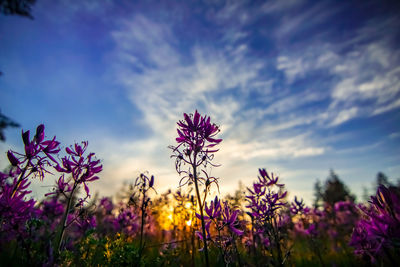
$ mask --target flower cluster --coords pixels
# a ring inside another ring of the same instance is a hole
[[[359,207],[364,214],[363,218],[359,221],[354,230],[351,240],[350,245],[356,248],[355,252],[370,257],[374,262],[377,256],[387,255],[393,264],[393,259],[391,255],[392,251],[398,251],[400,248],[399,242],[400,238],[400,189],[393,187],[386,188],[384,185],[380,185],[377,191],[376,196],[372,196],[370,202],[371,206],[368,207],[360,205]]]
[[[8,183],[9,174],[0,173],[0,237],[1,241],[0,243],[9,241],[17,236],[25,236],[26,232],[26,223],[30,218],[34,217],[36,212],[34,206],[36,202],[32,199],[26,200],[31,191],[28,190],[30,183],[26,178],[20,180],[18,188],[13,195],[13,190],[17,185],[17,178],[11,176],[12,182]]]
[[[22,137],[24,145],[25,153],[20,153],[13,151],[9,150],[7,154],[10,163],[21,171],[21,180],[24,176],[26,177],[32,174],[36,175],[43,179],[44,175],[46,171],[46,167],[51,165],[50,159],[54,163],[58,164],[54,157],[60,150],[58,147],[60,143],[54,139],[57,137],[53,137],[53,139],[45,140],[45,136],[44,132],[45,126],[42,124],[37,127],[35,136],[31,141],[30,136],[30,131],[22,131]]]
[[[271,173],[271,176],[267,173],[265,169],[259,169],[258,182],[254,183],[252,189],[248,188],[249,193],[246,197],[249,203],[246,207],[251,209],[251,216],[256,220],[262,222],[270,220],[275,217],[278,210],[286,205],[285,199],[287,192],[282,190],[284,184],[278,184],[279,177],[275,177],[273,173]],[[274,186],[278,188],[278,192],[273,189]]]
[[[243,235],[244,231],[240,229],[240,223],[238,219],[239,209],[232,209],[227,202],[221,202],[216,195],[214,200],[210,202],[210,207],[205,202],[205,209],[206,215],[204,216],[206,232],[207,234],[206,239],[212,242],[215,246],[219,248],[221,256],[227,265],[232,262],[233,257],[238,254],[235,238]],[[200,239],[204,240],[202,233],[198,231],[196,234]],[[201,215],[196,212],[196,218],[201,219]],[[216,231],[215,235],[210,234],[211,230]]]
[[[290,210],[294,215],[305,212],[308,212],[309,210],[305,205],[302,198],[300,201],[297,198],[297,196],[295,196],[294,202],[292,202],[290,209]]]
[[[170,146],[174,153],[173,157],[177,158],[175,162],[177,172],[185,175],[181,180],[180,185],[183,185],[194,179],[193,169],[185,170],[187,169],[182,169],[182,164],[192,166],[198,167],[202,165],[205,167],[209,164],[212,166],[218,166],[211,163],[214,157],[214,153],[218,151],[218,149],[213,148],[223,140],[215,138],[215,137],[220,131],[218,126],[210,122],[210,117],[200,115],[196,110],[194,114],[187,115],[189,114],[184,113],[184,120],[182,120],[177,123],[178,127],[177,131],[179,136],[176,138],[177,146]],[[198,176],[197,178],[200,182],[204,182],[208,181],[208,183],[216,182],[216,178],[212,177],[209,177],[207,173],[203,171],[205,177]],[[186,179],[187,180],[182,184],[182,181]]]
[[[39,125],[36,130],[36,134],[32,140],[30,140],[30,130],[21,133],[25,149],[25,154],[9,150],[7,156],[12,167],[8,173],[0,173],[0,212],[1,216],[0,227],[0,232],[7,234],[1,238],[5,241],[13,238],[16,236],[24,236],[26,233],[26,222],[31,218],[36,217],[35,200],[31,199],[26,199],[31,192],[28,188],[30,184],[28,178],[32,175],[43,178],[46,171],[45,167],[50,165],[50,160],[55,163],[54,154],[58,153],[59,142],[55,141],[55,137],[51,140],[45,140],[44,125]]]
[[[285,218],[278,211],[286,206],[285,198],[288,192],[283,190],[284,185],[278,183],[279,177],[274,175],[273,173],[269,174],[265,169],[259,169],[258,181],[254,183],[252,188],[247,188],[250,194],[245,197],[249,203],[246,207],[250,209],[249,215],[252,220],[252,234],[253,246],[255,246],[257,241],[261,243],[269,249],[271,253],[277,255],[273,263],[279,265],[283,263],[283,257],[281,243],[284,226]]]
[[[219,150],[208,150],[211,148],[220,143],[223,139],[214,139],[215,135],[219,132],[219,128],[214,124],[210,124],[210,117],[205,116],[201,116],[196,109],[194,116],[190,116],[185,113],[184,116],[185,119],[177,123],[179,127],[177,130],[179,136],[176,140],[178,144],[177,150],[182,144],[186,149],[185,154],[189,155],[192,153],[206,153],[204,154],[213,153]]]
[[[89,191],[89,187],[87,186],[87,182],[95,181],[100,178],[96,174],[102,171],[102,165],[100,165],[100,160],[93,160],[95,153],[89,153],[85,158],[84,154],[86,150],[88,145],[87,140],[81,144],[83,145],[75,144],[74,146],[68,147],[65,149],[68,156],[62,158],[62,166],[58,165],[54,168],[59,172],[69,174],[71,174],[73,181],[72,185],[64,180],[64,176],[60,177],[57,184],[57,190],[60,192],[67,192],[72,191],[79,185],[83,183],[86,194],[86,198],[90,197]]]
[[[170,156],[176,158],[175,164],[177,172],[184,175],[179,182],[180,186],[190,183],[194,183],[196,189],[197,201],[200,211],[200,217],[202,228],[202,235],[206,236],[206,229],[203,209],[206,196],[211,184],[215,183],[218,187],[217,178],[213,177],[210,177],[205,169],[209,163],[212,166],[218,166],[211,163],[214,157],[214,153],[218,151],[218,149],[213,148],[223,140],[215,138],[219,131],[219,127],[211,123],[210,117],[200,115],[196,110],[194,114],[189,115],[184,112],[184,120],[177,122],[178,127],[177,131],[179,136],[176,138],[177,146],[169,146],[173,151],[174,155]],[[204,245],[204,253],[206,266],[208,267],[209,265],[207,242],[204,237],[203,243]],[[200,197],[199,184],[205,184],[204,197],[201,201],[202,195]],[[184,165],[188,164],[190,166],[186,169],[182,169],[182,163]]]
[[[231,209],[228,203],[226,202],[221,203],[221,202],[216,195],[214,200],[210,202],[209,208],[206,202],[205,205],[205,210],[206,214],[204,217],[206,224],[207,239],[211,239],[210,231],[210,227],[213,222],[215,228],[218,232],[222,231],[226,227],[232,233],[238,236],[242,236],[243,232],[242,230],[238,229],[239,223],[238,219],[239,209]],[[196,217],[200,219],[200,214],[196,213]],[[203,239],[203,238],[200,232],[197,232],[198,235]]]

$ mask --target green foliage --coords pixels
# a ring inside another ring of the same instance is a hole
[[[76,246],[76,250],[72,251],[64,250],[61,256],[62,260],[62,266],[137,266],[146,266],[144,258],[139,263],[139,246],[127,238],[119,234],[118,234],[113,238],[108,237],[99,239],[94,231],[90,231]]]

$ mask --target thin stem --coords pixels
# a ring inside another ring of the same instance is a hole
[[[141,209],[141,223],[140,238],[139,255],[139,265],[140,263],[143,250],[143,234],[144,230],[145,216],[145,210],[146,192],[143,188],[143,197]]]
[[[209,267],[208,250],[207,244],[207,240],[205,226],[203,211],[203,205],[202,205],[200,196],[197,178],[196,165],[195,163],[192,165],[193,169],[194,180],[197,197],[199,204],[201,218],[202,228],[203,239],[204,247],[204,252],[206,264],[207,267]],[[196,159],[196,154],[194,156]]]
[[[242,264],[240,254],[236,244],[236,239],[233,233],[232,235],[232,239],[233,243],[237,256],[239,267],[242,267]]]
[[[215,225],[216,223],[218,234],[218,240],[220,241],[216,242],[220,244],[218,246],[219,248],[221,253],[224,261],[225,263],[225,253],[222,247],[222,241],[221,230],[217,223],[217,222],[214,221]]]
[[[65,230],[68,226],[67,224],[67,220],[69,212],[71,205],[74,192],[77,186],[77,183],[75,182],[72,190],[70,195],[69,196],[67,204],[67,207],[64,213],[62,221],[62,226],[57,243],[57,248],[59,252],[61,249],[61,244],[64,237]]]
[[[195,231],[193,227],[191,227],[191,243],[192,249],[191,254],[192,266],[194,267],[195,265]]]
[[[30,158],[26,165],[22,171],[22,172],[19,178],[17,183],[13,189],[13,191],[11,197],[13,198],[17,191],[19,186],[20,186],[21,183],[24,178],[25,174],[27,170],[27,169],[31,163],[31,159]]]
[[[254,219],[255,218],[251,217],[252,226],[251,230],[252,238],[252,246],[254,261],[257,267],[258,263],[257,252],[255,244],[255,240],[254,227],[255,221],[254,223]]]
[[[274,233],[274,237],[277,249],[278,257],[278,265],[281,266],[283,265],[282,250],[281,252],[280,241],[279,234],[277,230],[277,223],[275,215],[273,218],[274,222],[274,225],[273,223],[272,228]]]

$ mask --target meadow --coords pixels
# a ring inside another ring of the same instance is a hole
[[[10,168],[0,173],[0,262],[2,266],[269,266],[400,266],[400,187],[381,183],[368,202],[359,204],[332,172],[318,201],[312,206],[306,206],[300,196],[289,198],[288,193],[278,177],[268,170],[260,168],[252,184],[245,185],[234,193],[223,198],[212,194],[211,188],[218,189],[219,178],[210,176],[207,171],[211,168],[224,168],[214,162],[214,155],[218,153],[218,146],[223,140],[218,138],[219,128],[210,118],[196,112],[185,115],[177,124],[177,138],[171,146],[171,159],[175,162],[178,190],[159,193],[155,185],[156,177],[147,172],[141,174],[113,198],[91,196],[90,184],[101,178],[102,164],[90,150],[87,141],[68,146],[62,151],[56,137],[46,138],[44,125],[39,125],[34,135],[27,131],[22,132],[24,151],[7,151]],[[57,176],[54,190],[46,194],[40,202],[31,198],[30,184],[32,179],[48,179],[47,172]]]

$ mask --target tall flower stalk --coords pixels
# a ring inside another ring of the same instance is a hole
[[[243,235],[244,231],[240,229],[240,224],[238,218],[240,210],[236,208],[231,208],[227,201],[221,202],[216,196],[215,199],[211,202],[209,208],[205,202],[205,208],[206,214],[204,217],[207,237],[200,235],[201,239],[206,239],[210,240],[219,248],[221,256],[227,267],[232,261],[232,251],[229,251],[233,249],[235,251],[237,259],[240,267],[241,265],[240,255],[237,249],[235,237]],[[210,230],[212,224],[218,235],[214,238],[211,237]],[[197,218],[201,218],[200,214],[196,214]],[[232,249],[230,249],[231,245]]]
[[[282,219],[278,211],[286,205],[285,199],[287,192],[283,190],[284,185],[277,182],[279,178],[272,173],[269,175],[265,169],[259,169],[258,181],[254,183],[252,188],[248,188],[249,194],[245,197],[249,203],[246,207],[251,210],[250,214],[256,229],[266,246],[271,248],[271,252],[275,252],[276,255],[274,265],[277,266],[283,266],[284,259],[281,244],[282,235],[281,235],[280,226]]]
[[[14,234],[25,235],[26,222],[34,215],[34,206],[36,202],[32,199],[26,200],[31,191],[28,189],[30,184],[29,177],[39,177],[43,179],[46,172],[46,167],[58,162],[53,158],[59,151],[59,142],[55,140],[56,136],[51,140],[45,140],[44,125],[42,124],[37,127],[35,136],[30,140],[30,131],[22,131],[22,137],[24,145],[24,153],[8,150],[7,155],[8,159],[12,167],[8,173],[0,173],[0,234],[7,233],[9,237],[14,238]]]
[[[76,144],[73,146],[65,148],[68,155],[62,159],[62,166],[58,165],[54,168],[61,173],[65,173],[58,179],[56,192],[46,194],[49,195],[57,192],[64,195],[67,200],[67,206],[63,215],[61,228],[56,243],[56,248],[60,251],[66,228],[75,220],[79,217],[77,216],[68,223],[68,216],[71,211],[72,200],[77,189],[83,184],[86,195],[83,199],[82,197],[74,207],[82,207],[86,199],[90,197],[90,192],[87,183],[99,179],[99,177],[95,175],[102,171],[102,165],[100,165],[100,160],[94,160],[95,153],[90,153],[86,157],[84,154],[88,146],[88,142],[82,142],[82,145]],[[64,174],[70,174],[72,179],[65,181]]]
[[[219,128],[217,125],[210,123],[210,117],[200,115],[196,110],[194,114],[189,115],[184,112],[184,120],[179,121],[177,130],[178,136],[176,139],[178,146],[170,146],[174,154],[170,157],[175,157],[176,170],[182,177],[179,184],[181,186],[194,183],[200,212],[200,218],[202,226],[202,232],[204,248],[204,253],[206,266],[209,266],[209,262],[205,223],[203,210],[206,196],[210,186],[213,183],[217,184],[217,179],[208,175],[205,169],[208,165],[216,167],[211,161],[214,159],[214,153],[219,150],[213,147],[217,145],[223,140],[214,138],[219,132]],[[201,184],[205,184],[204,196],[201,196],[199,188]]]
[[[20,186],[23,180],[32,175],[38,176],[42,180],[46,172],[49,172],[44,168],[47,166],[51,166],[52,162],[58,164],[53,155],[56,154],[61,150],[58,147],[60,143],[53,138],[52,140],[45,140],[44,125],[42,124],[37,127],[35,137],[30,141],[30,130],[21,133],[24,144],[24,154],[9,150],[7,154],[9,160],[12,166],[16,167],[19,174],[19,177],[14,186],[12,192],[12,197],[14,197]]]
[[[142,173],[137,178],[134,185],[135,188],[138,188],[140,196],[141,196],[141,203],[140,207],[141,215],[140,237],[139,246],[139,258],[138,262],[140,263],[143,252],[143,250],[145,246],[143,239],[144,233],[144,227],[146,222],[145,219],[147,215],[147,209],[149,205],[151,200],[149,196],[148,197],[148,192],[151,188],[154,192],[156,192],[153,186],[154,186],[154,178],[153,174],[149,179],[149,177]],[[135,200],[135,193],[131,196],[131,200]]]

